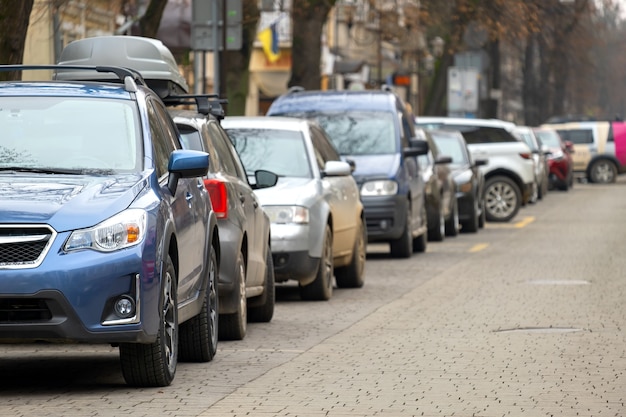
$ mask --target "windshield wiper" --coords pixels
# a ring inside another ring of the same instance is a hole
[[[0,172],[12,174],[24,172],[32,173],[51,174],[62,174],[77,175],[82,174],[84,170],[76,169],[70,169],[48,168],[39,168],[25,167],[9,166],[4,167],[0,167]]]

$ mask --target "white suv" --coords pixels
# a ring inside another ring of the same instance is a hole
[[[456,130],[462,133],[474,158],[479,159],[488,159],[488,164],[480,167],[485,176],[485,201],[486,217],[488,221],[506,222],[514,218],[521,206],[529,202],[534,181],[534,164],[531,149],[524,143],[518,139],[512,133],[516,126],[512,123],[495,119],[476,119],[441,117],[416,117],[416,125],[428,129]]]

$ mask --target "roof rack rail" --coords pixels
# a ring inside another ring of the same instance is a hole
[[[200,113],[206,115],[212,115],[220,120],[225,117],[225,113],[221,104],[228,104],[228,99],[219,99],[219,95],[215,94],[186,94],[184,95],[170,95],[164,98],[163,101],[167,106],[188,105],[195,105],[199,114]]]
[[[112,73],[123,83],[127,91],[137,91],[137,84],[146,85],[144,80],[140,73],[132,69],[113,66],[86,66],[64,65],[0,65],[0,71],[4,72],[9,71],[49,70],[54,70],[53,79],[60,80],[87,81],[94,81],[111,82],[111,79],[96,79],[74,78],[61,75],[66,71],[92,71],[102,73]]]
[[[293,86],[288,89],[287,94],[297,93],[300,92],[305,91],[305,88],[301,86]]]

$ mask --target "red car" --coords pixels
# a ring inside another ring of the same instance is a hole
[[[553,189],[557,188],[561,190],[566,191],[573,186],[574,181],[572,153],[574,152],[573,144],[568,141],[564,141],[555,129],[543,128],[534,128],[536,136],[541,140],[543,145],[549,152],[548,156],[549,176],[549,189]]]

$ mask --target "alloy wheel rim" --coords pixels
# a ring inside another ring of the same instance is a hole
[[[485,200],[487,208],[492,215],[497,218],[504,218],[512,214],[516,206],[517,198],[515,191],[508,183],[499,182],[491,185],[487,191]]]
[[[217,343],[218,336],[217,332],[218,320],[217,304],[218,300],[216,284],[216,266],[214,262],[211,262],[209,273],[209,301],[208,305],[209,311],[210,335],[212,341],[214,345]]]
[[[240,265],[239,271],[240,275],[239,280],[239,293],[240,297],[239,298],[242,327],[245,331],[247,323],[247,307],[246,292],[245,273],[245,269],[242,261]]]
[[[171,275],[168,271],[165,275],[165,282],[163,288],[163,307],[162,315],[164,334],[164,344],[166,364],[170,373],[173,373],[176,363],[175,359],[177,339],[176,328],[176,311],[173,290],[173,284]]]

